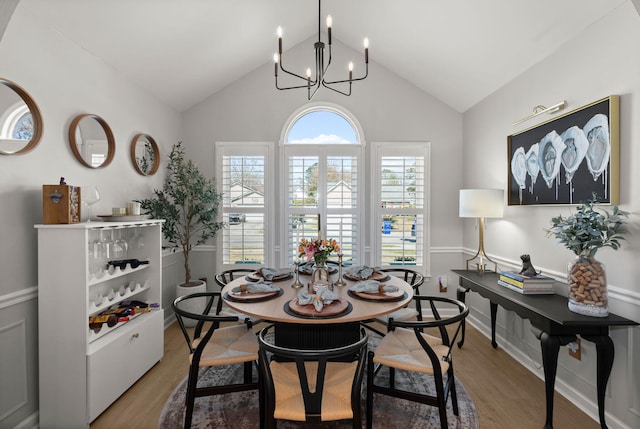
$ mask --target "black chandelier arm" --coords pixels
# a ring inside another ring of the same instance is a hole
[[[308,78],[287,70],[283,67],[282,61],[282,57],[280,54],[278,64],[277,62],[278,69],[285,73],[303,80],[306,82],[308,81]],[[311,85],[315,85],[317,82],[317,80],[313,80],[315,81],[311,81]],[[277,80],[278,73],[276,71],[275,75]],[[308,85],[304,85],[300,87],[305,87]]]
[[[328,82],[322,81],[322,86],[328,89],[346,96],[350,96],[351,94],[352,86],[350,80],[345,80],[347,81],[332,82]],[[334,88],[330,86],[329,85],[333,83],[338,83],[341,82],[349,82],[349,91],[347,92]]]
[[[366,79],[368,76],[368,62],[365,66],[365,74],[361,77],[342,80],[334,81],[324,81],[322,82],[324,86],[329,85],[343,83],[360,81]]]

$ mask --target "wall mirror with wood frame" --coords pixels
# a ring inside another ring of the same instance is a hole
[[[94,169],[106,167],[112,161],[115,154],[115,139],[111,129],[104,119],[97,115],[91,114],[80,114],[73,119],[69,128],[69,142],[74,155],[82,165]]]
[[[0,155],[18,155],[30,152],[39,144],[43,131],[43,123],[40,111],[35,102],[27,92],[17,84],[4,78],[0,78]]]
[[[141,133],[136,135],[135,135],[131,143],[130,152],[132,162],[136,171],[140,174],[146,176],[150,176],[156,173],[159,167],[160,159],[158,145],[152,137],[146,134]]]

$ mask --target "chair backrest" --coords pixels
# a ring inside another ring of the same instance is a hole
[[[220,316],[209,314],[215,302],[221,300],[221,294],[218,290],[217,292],[203,292],[177,297],[172,303],[172,308],[189,348],[191,354],[198,353],[198,361],[200,354],[212,336],[214,331],[219,328],[221,322],[236,322],[240,319],[236,316]],[[206,304],[202,313],[194,313],[186,309],[186,303],[197,299],[202,299],[206,300]],[[195,328],[191,331],[187,329],[186,319],[192,320],[196,322]],[[201,335],[205,322],[211,322],[205,335],[201,338]],[[194,348],[194,341],[199,338],[198,347]]]
[[[274,383],[270,368],[270,360],[295,362],[307,416],[320,415],[322,407],[322,399],[327,363],[334,361],[344,362],[348,361],[353,362],[357,361],[353,382],[351,386],[351,398],[359,397],[359,393],[363,374],[364,360],[366,355],[368,338],[366,332],[361,328],[360,340],[342,347],[327,349],[298,349],[281,347],[272,343],[268,336],[273,324],[262,329],[258,336],[259,348],[259,364],[265,385],[267,389],[267,401],[274,399],[273,387]],[[317,375],[315,380],[310,380],[305,363],[317,362]],[[351,406],[360,406],[359,402]],[[316,386],[312,390],[310,386]]]
[[[256,271],[258,269],[246,268],[239,268],[237,269],[231,269],[220,272],[215,275],[215,282],[219,285],[221,289],[229,283],[237,278],[241,278]]]
[[[418,321],[400,321],[390,320],[387,330],[392,331],[397,327],[413,329],[418,340],[422,347],[429,356],[434,366],[440,366],[438,361],[442,360],[449,361],[451,356],[451,349],[454,344],[462,328],[462,323],[469,313],[469,309],[463,302],[450,298],[435,296],[426,296],[414,295],[413,300],[424,305],[424,302],[428,302],[432,313],[433,319]],[[437,356],[423,335],[429,328],[438,330],[441,341],[444,346],[448,347],[448,351],[446,356]],[[450,336],[447,326],[457,324],[453,336]],[[443,317],[444,312],[447,316]]]
[[[416,294],[420,295],[419,287],[424,284],[424,276],[420,272],[410,269],[404,268],[400,268],[391,267],[378,270],[384,272],[402,279],[410,285],[411,285],[414,290]]]

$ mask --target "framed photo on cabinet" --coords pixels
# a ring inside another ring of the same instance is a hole
[[[619,196],[619,96],[612,95],[538,125],[508,136],[508,205],[567,205],[578,204],[592,199],[594,192],[598,202],[602,204],[618,204]]]

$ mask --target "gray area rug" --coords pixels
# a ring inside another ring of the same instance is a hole
[[[246,429],[259,429],[258,391],[251,391],[196,398],[192,428],[197,429]],[[437,408],[376,394],[374,398],[374,428],[387,429],[399,428],[406,429],[440,429],[440,421]],[[463,385],[456,380],[456,389],[459,407],[459,416],[454,416],[450,399],[447,405],[448,427],[458,429],[478,429],[478,418],[474,405]],[[169,398],[160,417],[158,428],[163,429],[182,428],[184,423],[186,377],[174,391]],[[222,384],[230,380],[242,380],[242,365],[206,369],[201,379],[201,383]],[[401,387],[408,386],[416,392],[434,392],[433,383],[430,377],[421,374],[396,371],[396,386]],[[348,429],[352,427],[349,421],[319,423],[315,424],[300,422],[278,421],[278,429],[301,428],[332,429]],[[382,371],[376,378],[376,384],[383,384],[388,375]],[[365,396],[363,388],[362,403],[363,428],[365,416]],[[366,374],[362,385],[366,385]]]

